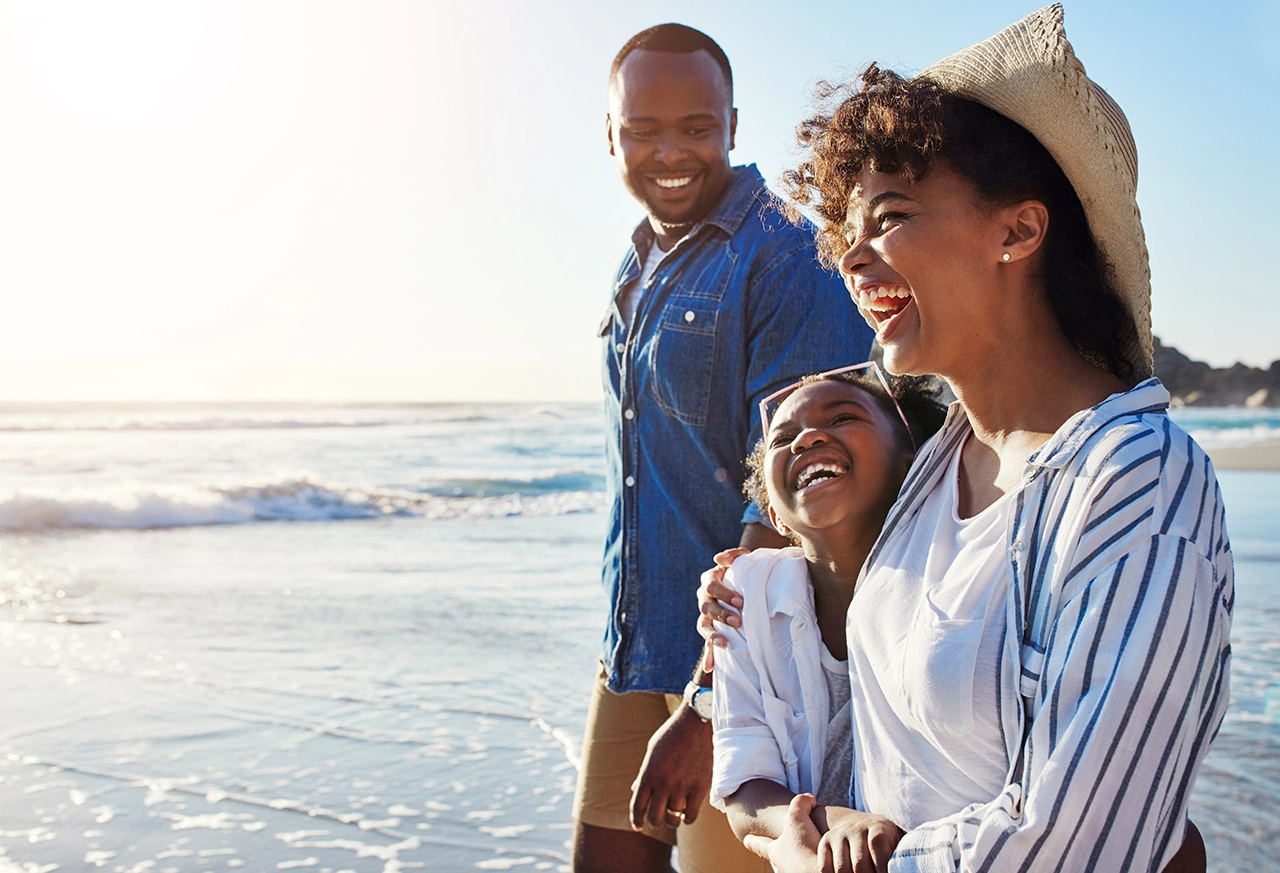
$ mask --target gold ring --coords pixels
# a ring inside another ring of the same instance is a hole
[[[677,817],[683,821],[684,819],[684,811],[680,810],[674,810],[667,807],[666,812],[669,815]]]

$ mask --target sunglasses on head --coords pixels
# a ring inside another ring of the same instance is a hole
[[[918,449],[914,435],[899,403],[881,369],[874,360],[827,371],[797,381],[771,394],[760,401],[759,409],[762,426],[762,436],[767,436],[771,419],[786,398],[798,388],[844,374],[866,371],[873,372],[887,396],[891,399],[912,443],[913,450]]]

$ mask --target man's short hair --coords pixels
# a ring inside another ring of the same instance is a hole
[[[638,50],[687,54],[705,51],[715,60],[724,74],[732,105],[733,83],[731,67],[726,54],[714,40],[699,30],[677,23],[666,23],[651,27],[632,36],[617,54],[611,66],[609,82],[612,86],[622,64],[631,53]]]

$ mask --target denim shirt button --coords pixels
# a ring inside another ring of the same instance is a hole
[[[619,342],[615,344],[615,350],[618,354],[622,354],[625,350],[625,343]]]
[[[620,622],[625,623],[627,619],[627,614],[626,612],[622,612],[620,616]]]
[[[635,413],[633,409],[628,408],[624,410],[623,415],[625,419],[630,420],[635,417]]]
[[[626,487],[633,487],[635,484],[635,480],[633,476],[628,476],[624,479]]]
[[[684,315],[684,320],[689,323],[693,322],[695,318],[695,312],[692,310],[687,310]]]

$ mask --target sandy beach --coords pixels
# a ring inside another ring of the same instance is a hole
[[[1280,471],[1280,440],[1239,447],[1221,447],[1207,449],[1217,471],[1231,470],[1254,471]]]

